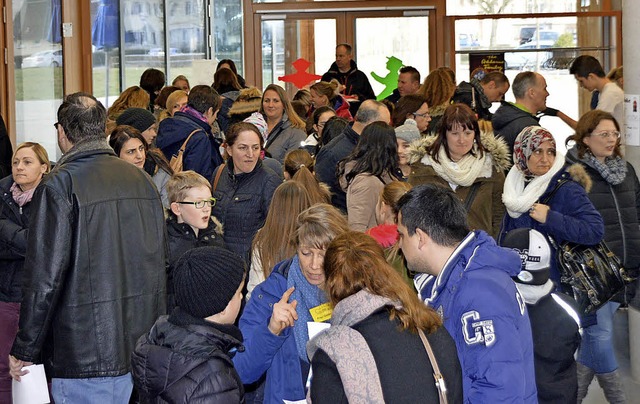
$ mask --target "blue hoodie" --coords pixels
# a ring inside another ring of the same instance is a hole
[[[445,326],[455,341],[463,373],[463,390],[465,403],[537,403],[532,336],[529,320],[524,301],[518,292],[511,278],[519,273],[521,265],[520,257],[513,251],[497,246],[493,238],[483,231],[476,231],[468,234],[451,255],[438,277],[422,274],[416,277],[415,283],[422,299],[442,316]]]
[[[173,118],[167,118],[160,122],[156,144],[161,150],[169,162],[172,156],[177,154],[179,149],[187,138],[194,130],[199,130],[191,138],[188,143],[183,154],[183,170],[193,170],[200,174],[207,179],[211,181],[214,170],[223,162],[219,149],[221,144],[214,138],[211,132],[211,127],[205,122],[185,112],[176,112]]]

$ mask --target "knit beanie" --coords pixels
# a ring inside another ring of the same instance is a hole
[[[544,235],[534,229],[522,228],[509,231],[504,237],[501,242],[501,246],[515,250],[520,255],[521,261],[521,272],[512,279],[518,283],[532,285],[544,285],[549,279],[549,275],[552,255],[550,246]]]
[[[117,125],[128,125],[133,127],[142,133],[154,124],[156,123],[155,117],[152,113],[145,109],[139,108],[127,108],[116,120]]]
[[[223,311],[231,300],[242,282],[245,272],[245,265],[243,259],[236,254],[226,249],[218,247],[200,247],[189,250],[183,254],[177,262],[174,274],[174,284],[176,305],[192,316],[203,319]]]
[[[406,141],[410,143],[418,139],[420,139],[421,135],[417,125],[416,121],[412,119],[406,119],[403,125],[399,126],[395,129],[396,138]]]
[[[254,112],[247,118],[242,122],[250,123],[256,126],[264,139],[266,139],[268,132],[268,126],[266,121],[262,114],[258,112]]]

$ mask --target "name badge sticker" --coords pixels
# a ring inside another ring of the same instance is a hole
[[[331,319],[332,313],[332,308],[330,303],[325,303],[310,309],[309,311],[312,317],[315,322],[324,322]]]

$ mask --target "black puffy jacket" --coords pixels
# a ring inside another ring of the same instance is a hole
[[[223,224],[225,247],[243,257],[248,267],[250,263],[250,253],[252,240],[256,233],[264,224],[274,191],[282,182],[278,174],[263,164],[259,158],[254,170],[248,173],[234,174],[233,161],[229,159],[223,169],[213,195],[217,202],[211,213]]]
[[[60,161],[54,170],[40,183],[33,196],[27,255],[25,261],[23,294],[18,333],[11,352],[17,359],[46,364],[49,376],[60,378],[112,377],[127,374],[130,369],[130,356],[137,339],[148,330],[165,308],[165,277],[166,233],[162,206],[159,195],[150,177],[142,170],[118,158],[104,140],[77,143]]]
[[[169,316],[161,316],[148,334],[139,338],[131,360],[134,384],[138,390],[143,403],[221,403],[228,404],[245,402],[243,386],[230,358],[237,349],[241,349],[242,335],[236,326],[210,323],[189,316],[178,308]]]
[[[26,204],[21,208],[14,201],[10,188],[13,183],[13,176],[8,176],[0,181],[0,302],[20,302],[22,298],[22,271],[27,244],[26,239],[29,220],[30,202]]]
[[[597,170],[578,158],[577,151],[574,147],[568,151],[565,159],[569,162],[582,164],[592,181],[592,186],[588,196],[591,201],[603,218],[605,229],[604,240],[609,248],[620,258],[624,267],[631,270],[639,269],[640,265],[640,229],[639,225],[640,207],[640,184],[633,166],[627,162],[627,174],[623,182],[617,185],[611,185],[603,178]]]

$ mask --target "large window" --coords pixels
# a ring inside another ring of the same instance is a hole
[[[493,52],[504,54],[505,72],[511,83],[520,71],[537,71],[545,77],[550,95],[547,100],[547,106],[560,110],[576,120],[588,107],[591,95],[584,90],[580,89],[573,75],[569,74],[569,68],[573,60],[581,54],[590,54],[600,60],[606,70],[616,66],[618,57],[621,53],[619,35],[619,19],[614,12],[609,16],[582,17],[575,13],[571,13],[566,16],[539,18],[513,18],[513,14],[505,18],[456,17],[455,27],[456,71],[458,81],[469,81],[470,75],[469,56],[475,54],[489,54]],[[545,116],[540,121],[541,125],[547,127],[557,137],[559,149],[564,150],[564,140],[574,132],[558,118]],[[505,96],[506,101],[516,101],[511,90]]]
[[[56,120],[56,113],[61,101],[63,92],[62,67],[63,62],[61,40],[62,41],[60,0],[23,1],[13,0],[13,18],[14,30],[13,34],[15,71],[14,78],[16,92],[15,97],[16,125],[16,144],[29,140],[40,143],[47,149],[51,160],[56,160],[60,153],[57,144],[57,139],[53,124]]]
[[[141,74],[148,68],[157,68],[165,72],[168,85],[178,75],[184,75],[192,81],[191,85],[210,84],[214,80],[211,73],[218,59],[233,59],[241,73],[243,69],[242,56],[242,17],[241,0],[213,0],[211,6],[204,0],[92,0],[91,7],[93,63],[93,80],[94,94],[107,106],[111,105],[121,92],[128,87],[138,85]],[[200,60],[213,59],[203,65]]]

